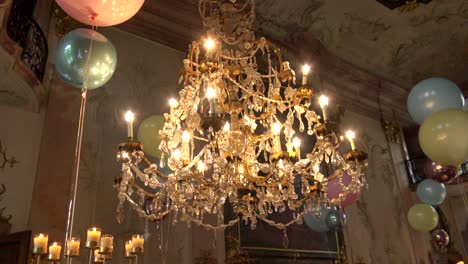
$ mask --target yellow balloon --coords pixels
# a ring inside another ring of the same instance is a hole
[[[407,215],[408,221],[411,227],[418,231],[425,232],[433,230],[437,226],[439,219],[439,217],[436,211],[432,206],[425,204],[417,204],[410,208]]]
[[[161,141],[161,138],[159,134],[159,130],[163,128],[165,121],[164,115],[153,115],[146,119],[141,123],[139,127],[137,136],[139,141],[143,144],[143,150],[147,153],[156,158],[160,158],[161,154],[161,150],[159,150],[159,146]]]
[[[457,166],[467,160],[468,160],[468,113],[461,110],[450,109],[448,110],[443,110],[432,114],[424,121],[419,130],[419,143],[424,153],[432,160],[444,165],[452,165]]]

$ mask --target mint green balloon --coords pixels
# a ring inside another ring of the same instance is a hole
[[[409,209],[407,216],[408,221],[411,227],[418,231],[423,232],[427,232],[432,230],[438,225],[439,217],[436,211],[432,206],[425,204],[417,204]]]
[[[104,85],[112,76],[115,70],[117,63],[117,54],[115,49],[111,42],[103,35],[90,29],[81,28],[72,31],[65,35],[60,41],[56,50],[55,59],[55,68],[57,73],[62,80],[71,85],[78,88],[83,88],[87,80],[88,82],[88,89],[95,89]],[[92,44],[91,53],[89,53],[91,40]]]
[[[143,150],[148,154],[159,159],[161,155],[161,150],[159,150],[159,146],[161,141],[161,136],[160,138],[159,131],[163,128],[165,121],[164,115],[153,115],[144,120],[139,126],[138,131],[137,137],[139,141],[143,144]]]

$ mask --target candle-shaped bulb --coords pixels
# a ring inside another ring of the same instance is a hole
[[[226,122],[223,128],[224,133],[225,132],[229,132],[230,130],[230,123],[228,122]]]
[[[327,96],[323,95],[319,97],[319,104],[322,110],[323,118],[324,122],[325,121],[327,120],[327,116],[326,107],[328,106],[329,102],[329,98]]]
[[[279,135],[281,131],[281,124],[277,122],[273,124],[272,129],[272,133],[275,135]]]
[[[181,156],[181,152],[180,149],[176,149],[172,154],[172,157],[176,160],[180,160]]]
[[[189,142],[191,138],[190,132],[185,130],[184,132],[183,130],[182,137],[182,141],[185,142]]]
[[[302,85],[307,85],[307,81],[308,75],[310,72],[311,68],[308,64],[304,64],[306,65],[303,65],[302,69],[303,77],[302,81]]]
[[[208,52],[209,51],[210,51],[214,49],[216,45],[216,44],[215,40],[209,37],[205,41],[204,46]]]
[[[296,137],[296,138],[293,139],[293,144],[295,148],[299,148],[301,145],[301,141],[300,139]]]
[[[206,97],[208,99],[212,99],[216,97],[216,93],[215,89],[211,86],[208,86],[206,90],[205,98]]]
[[[175,108],[179,106],[179,105],[178,101],[174,98],[170,98],[169,101],[169,105],[171,108]]]
[[[273,153],[276,153],[281,152],[281,142],[280,135],[281,129],[282,127],[280,123],[276,122],[277,123],[274,123],[271,129],[274,136],[273,149]]]
[[[357,149],[356,148],[354,140],[355,138],[355,132],[351,130],[348,130],[346,133],[346,137],[350,143],[352,151],[353,150]]]
[[[129,138],[133,138],[133,129],[134,113],[130,111],[127,111],[124,116],[125,120],[127,123],[127,133]]]
[[[197,164],[197,168],[199,172],[203,173],[205,171],[206,167],[205,163],[204,162],[200,160]]]

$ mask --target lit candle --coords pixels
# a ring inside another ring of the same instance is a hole
[[[127,133],[129,138],[133,138],[133,129],[134,113],[130,111],[127,111],[125,114],[125,120],[127,123]]]
[[[113,251],[113,236],[109,234],[105,234],[100,238],[99,249],[99,253],[102,254],[111,254]]]
[[[356,149],[355,142],[354,143],[355,136],[355,132],[351,130],[348,130],[346,133],[346,137],[348,140],[351,146],[351,149],[354,150]]]
[[[303,64],[302,70],[303,76],[302,80],[302,84],[303,86],[307,85],[307,80],[308,82],[307,78],[309,73],[311,69],[311,67],[309,65],[305,64],[304,66]]]
[[[48,235],[46,234],[38,234],[34,237],[33,241],[34,239],[33,253],[36,254],[45,254],[47,253]]]
[[[143,252],[144,244],[144,237],[141,235],[133,235],[132,238],[132,243],[133,249],[132,247],[133,253],[141,253]]]
[[[72,237],[72,238],[67,240],[66,243],[66,250],[65,254],[66,256],[75,257],[79,256],[80,244],[80,239],[76,237]]]
[[[133,253],[133,247],[132,240],[129,240],[125,242],[125,257],[130,258],[128,257],[132,258],[130,257],[135,257],[135,255]]]
[[[273,153],[276,153],[281,152],[281,138],[280,140],[281,124],[279,123],[274,123],[272,128],[272,132],[274,136]]]
[[[51,260],[60,260],[61,251],[62,247],[60,243],[56,242],[53,242],[49,247],[48,259]]]
[[[104,256],[99,253],[99,249],[95,249],[93,253],[94,253],[93,258],[93,263],[103,263],[104,257]]]
[[[92,227],[94,228],[89,228],[87,232],[87,236],[86,247],[89,248],[96,248],[98,245],[99,240],[101,236],[101,230],[100,228]]]
[[[181,156],[183,161],[190,161],[190,141],[191,137],[190,132],[185,130],[182,134],[182,145]]]
[[[301,159],[301,150],[300,152],[301,140],[297,137],[293,139],[293,143],[297,157],[299,158],[297,159]]]
[[[323,116],[323,120],[326,121],[327,119],[326,107],[328,106],[329,102],[329,98],[327,96],[323,95],[321,96],[320,96],[319,100],[319,104],[322,110]]]

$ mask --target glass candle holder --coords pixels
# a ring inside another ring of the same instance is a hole
[[[80,246],[80,239],[77,237],[73,237],[69,239],[68,239],[66,243],[66,245],[65,256],[74,257],[75,257],[79,256]]]
[[[132,253],[136,254],[143,253],[144,243],[144,236],[142,235],[133,235],[132,238]]]
[[[94,252],[92,262],[95,263],[103,263],[104,260],[103,255],[102,255],[99,253],[99,249],[94,249]]]
[[[98,246],[101,235],[101,229],[96,227],[92,227],[87,230],[87,238],[86,242],[85,247],[90,248],[97,248]]]
[[[105,234],[101,236],[99,244],[99,253],[102,254],[112,254],[113,250],[113,241],[114,237],[112,235],[108,234]]]
[[[49,245],[48,261],[49,260],[56,261],[60,260],[61,255],[62,245],[61,244],[57,242],[54,242]]]
[[[33,243],[33,254],[41,255],[46,254],[47,254],[48,236],[47,234],[42,234],[42,233],[34,236]]]
[[[135,257],[135,254],[133,254],[133,247],[132,240],[129,240],[125,242],[125,257],[127,258],[131,258]]]

